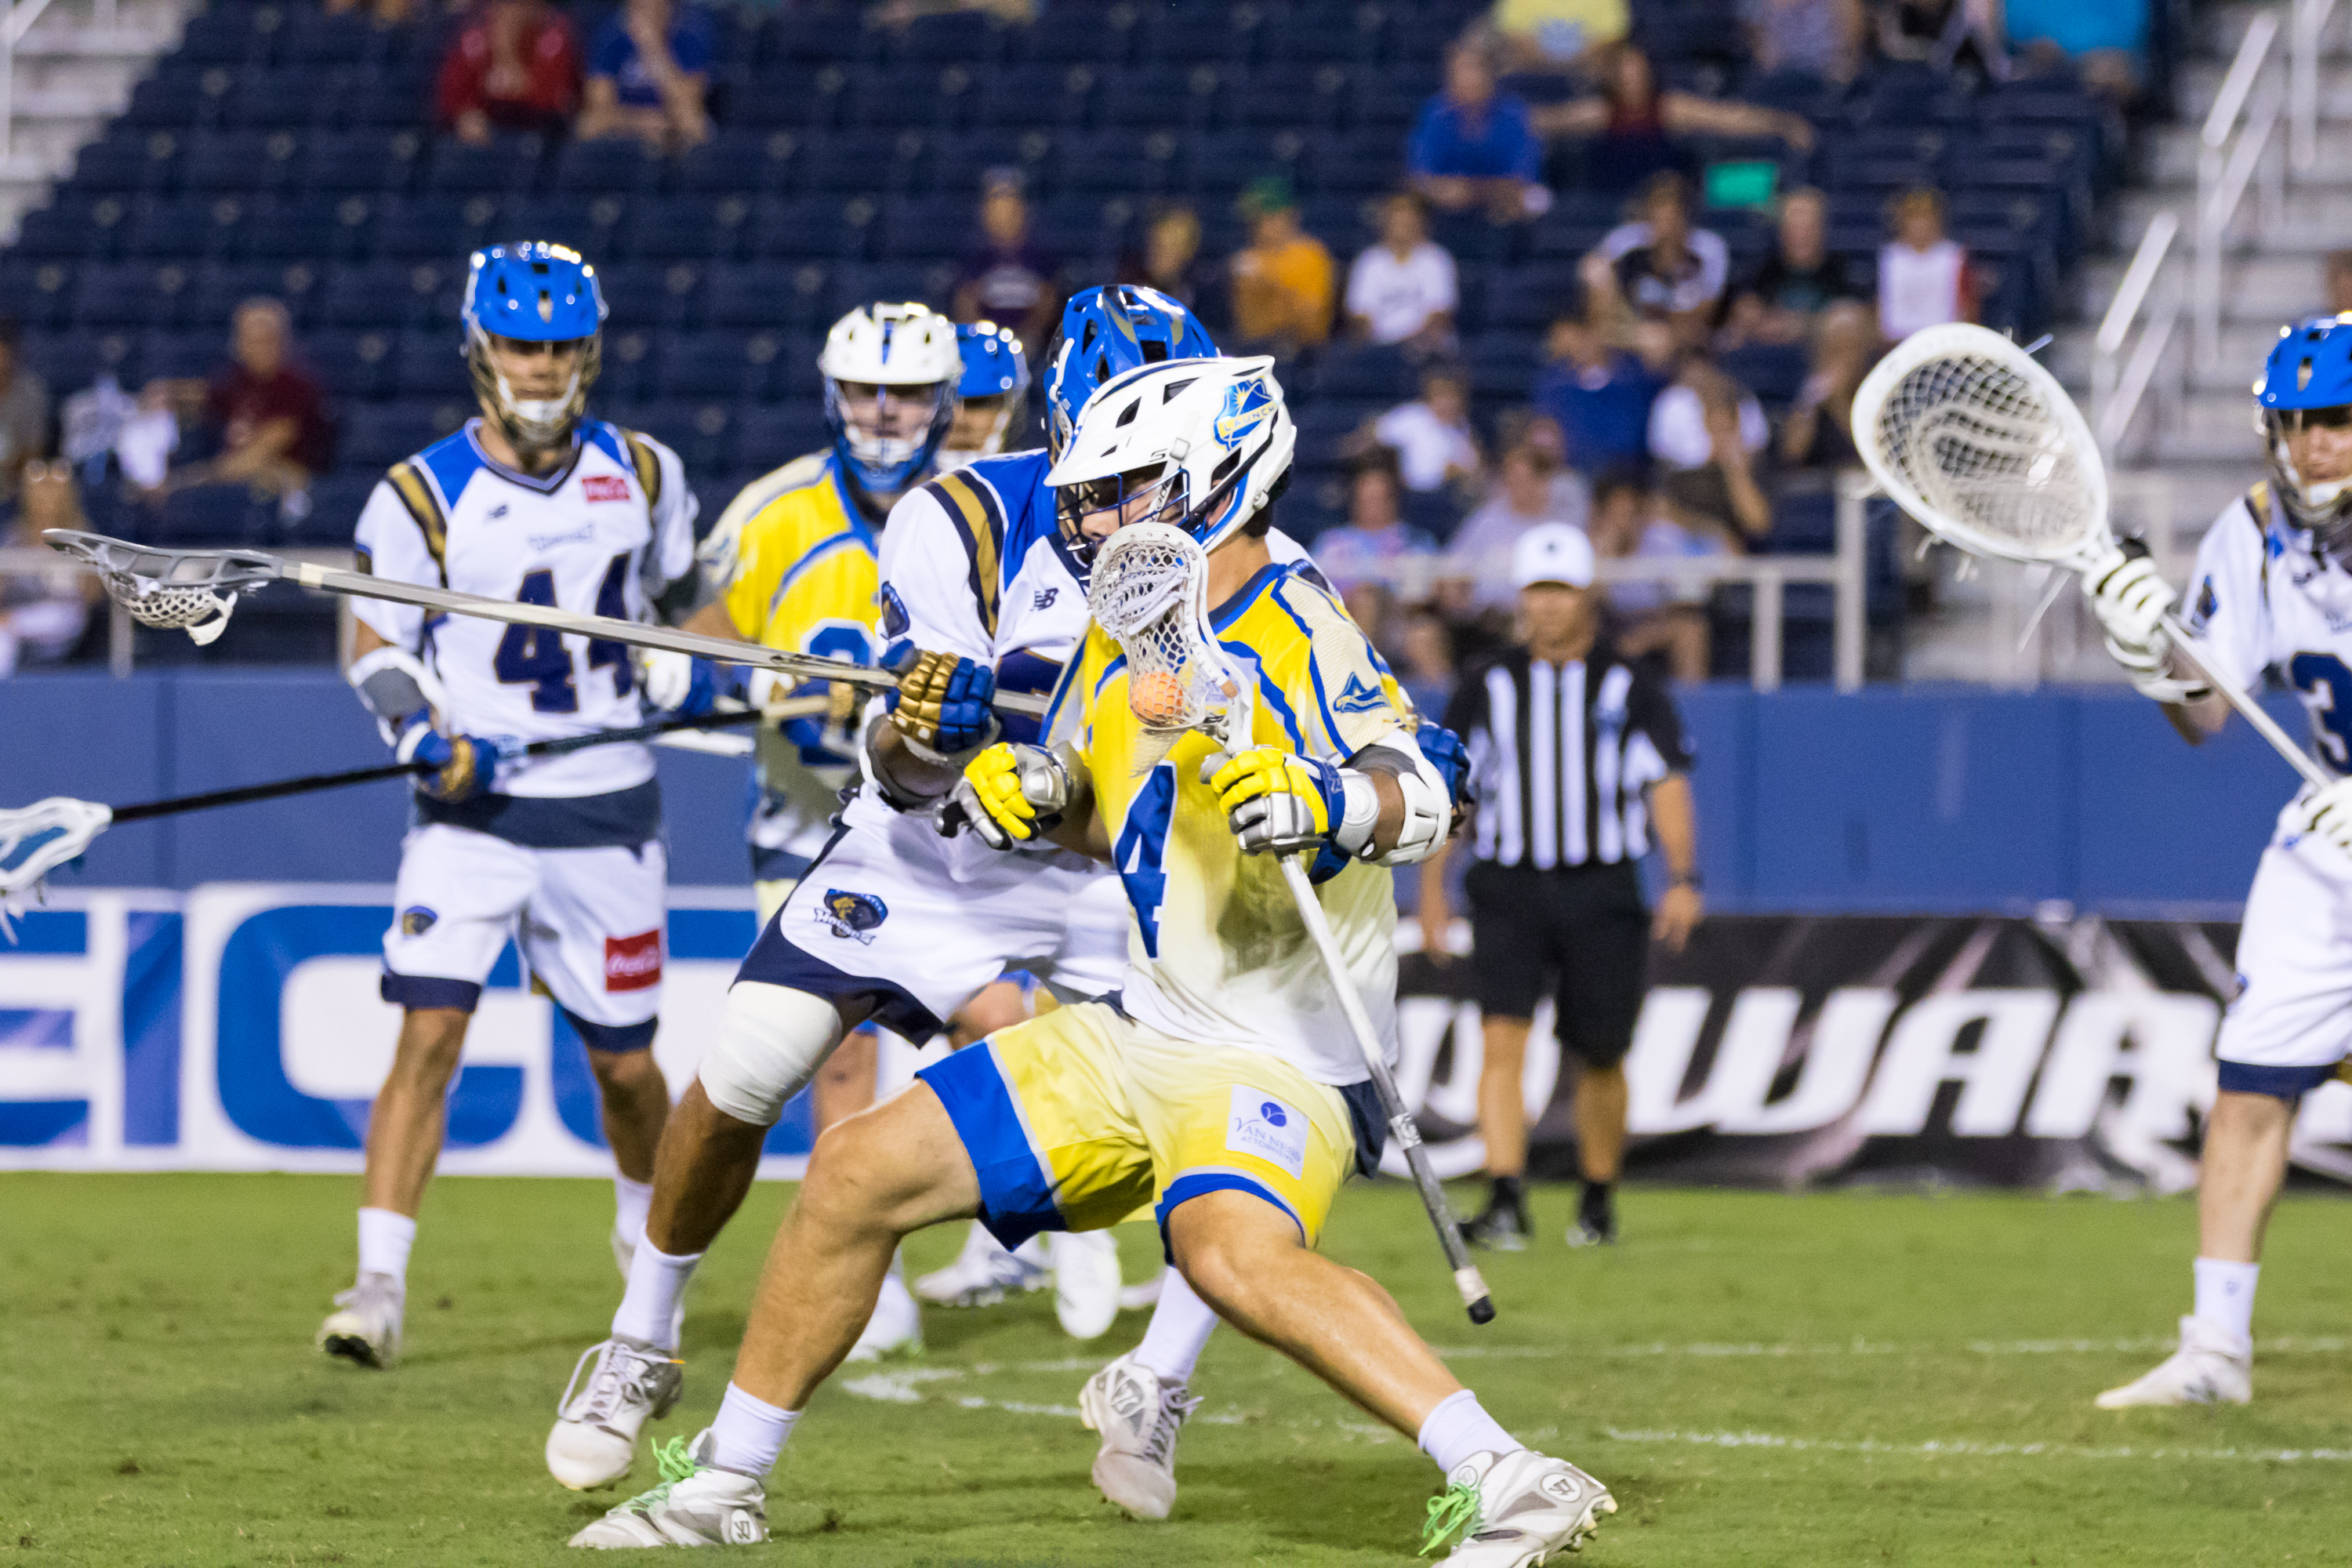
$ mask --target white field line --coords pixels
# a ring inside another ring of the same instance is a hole
[[[1959,1344],[1913,1344],[1860,1340],[1811,1344],[1752,1342],[1670,1344],[1663,1342],[1608,1347],[1596,1352],[1564,1346],[1433,1346],[1444,1359],[1559,1359],[1685,1357],[1706,1359],[1874,1356],[1925,1356],[1966,1353],[1985,1356],[2132,1353],[2177,1348],[2176,1338],[2147,1336],[2134,1338],[1976,1341]],[[2352,1336],[2278,1336],[2256,1342],[2257,1354],[2340,1353],[2352,1349]]]
[[[1637,1445],[1677,1445],[1730,1448],[1759,1447],[1796,1452],[1807,1451],[1928,1458],[2050,1458],[2113,1460],[2177,1460],[2259,1462],[2352,1462],[2352,1448],[2285,1449],[2242,1447],[2095,1447],[2057,1443],[2002,1443],[1957,1439],[1932,1439],[1916,1443],[1802,1438],[1759,1432],[1697,1432],[1604,1428],[1603,1435],[1612,1441]]]

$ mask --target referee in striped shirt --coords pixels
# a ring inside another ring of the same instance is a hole
[[[1598,642],[1593,549],[1580,529],[1552,522],[1522,534],[1512,564],[1526,642],[1461,681],[1444,721],[1467,745],[1475,816],[1466,887],[1472,911],[1474,990],[1484,1016],[1484,1053],[1478,1100],[1491,1191],[1486,1209],[1465,1228],[1473,1242],[1505,1249],[1523,1249],[1533,1229],[1522,1185],[1528,1142],[1520,1079],[1535,1005],[1548,994],[1556,999],[1556,1037],[1579,1066],[1573,1105],[1582,1188],[1570,1246],[1615,1240],[1612,1193],[1623,1150],[1628,1094],[1623,1067],[1644,993],[1647,947],[1654,938],[1678,952],[1703,914],[1686,749],[1679,717],[1661,680]],[[1449,919],[1443,859],[1425,862],[1420,907],[1427,951],[1441,956]],[[1637,866],[1655,835],[1670,881],[1654,914],[1646,909]]]

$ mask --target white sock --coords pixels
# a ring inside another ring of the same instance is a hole
[[[666,1349],[676,1349],[675,1326],[678,1303],[703,1254],[676,1257],[665,1254],[646,1240],[636,1246],[625,1298],[613,1321],[611,1332]]]
[[[2194,1259],[2194,1316],[2213,1327],[2223,1328],[2242,1340],[2251,1338],[2251,1323],[2260,1265],[2201,1258]]]
[[[1471,1390],[1462,1389],[1439,1403],[1423,1424],[1418,1437],[1418,1445],[1448,1474],[1477,1453],[1491,1453],[1503,1457],[1524,1450],[1524,1445],[1515,1440],[1485,1411]]]
[[[651,1184],[638,1182],[616,1173],[614,1176],[616,1227],[623,1240],[634,1247],[643,1245],[646,1220],[654,1190]]]
[[[1183,1384],[1188,1381],[1219,1320],[1210,1307],[1199,1298],[1177,1269],[1170,1268],[1142,1341],[1130,1357],[1164,1380]]]
[[[416,1220],[389,1210],[364,1206],[358,1210],[359,1273],[385,1273],[404,1284],[405,1270],[416,1231]]]
[[[783,1410],[751,1395],[730,1382],[712,1426],[713,1451],[711,1463],[721,1468],[763,1479],[771,1471],[802,1412]]]

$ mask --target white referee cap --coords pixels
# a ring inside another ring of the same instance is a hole
[[[1530,527],[1518,540],[1514,550],[1511,582],[1516,589],[1549,582],[1584,589],[1593,584],[1596,556],[1584,531],[1565,522],[1548,522]]]

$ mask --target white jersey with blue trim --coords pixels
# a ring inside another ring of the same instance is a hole
[[[651,438],[601,421],[584,421],[571,461],[545,477],[526,476],[494,462],[478,443],[478,419],[394,468],[375,488],[356,526],[359,569],[385,578],[630,620],[649,620],[654,600],[696,570],[694,524],[698,509],[676,454]],[[640,723],[642,709],[629,648],[619,644],[358,597],[354,613],[387,642],[421,655],[446,690],[445,727],[511,747]],[[504,795],[569,798],[627,790],[653,778],[654,758],[643,744],[614,744],[501,764],[494,789]]]

